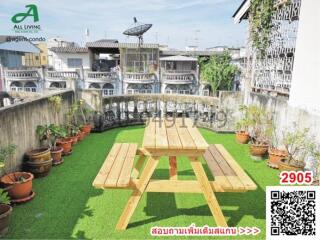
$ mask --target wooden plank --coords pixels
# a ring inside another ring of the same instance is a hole
[[[224,189],[233,189],[233,187],[229,181],[226,177],[219,165],[216,161],[212,154],[209,150],[207,150],[204,155],[204,159],[205,159],[210,170],[216,182]]]
[[[201,163],[197,158],[190,158],[192,167],[199,183],[201,189],[209,206],[209,207],[217,225],[223,227],[227,227],[227,223],[223,215],[222,211],[215,195],[213,191],[216,189],[212,189]]]
[[[93,186],[97,188],[105,187],[104,186],[104,184],[108,175],[117,156],[121,147],[121,144],[119,143],[115,143],[107,156],[105,161],[104,162],[95,179],[93,182]]]
[[[225,159],[236,173],[239,178],[242,182],[247,190],[253,190],[257,189],[257,186],[253,181],[244,171],[241,167],[234,159],[230,154],[224,147],[224,146],[220,144],[215,144],[216,147],[220,152]]]
[[[145,128],[143,142],[143,147],[148,148],[156,148],[155,131],[155,126],[156,122],[152,119],[149,119],[148,124]]]
[[[140,155],[138,160],[137,163],[136,163],[131,175],[133,179],[138,178],[140,172],[146,158],[146,156],[144,155]]]
[[[194,141],[194,142],[196,145],[197,149],[204,149],[206,150],[209,146],[208,144],[201,134],[197,128],[193,123],[191,119],[187,118],[185,118],[185,123],[188,129],[190,135]]]
[[[234,171],[233,170],[222,156],[218,150],[216,149],[215,145],[210,145],[209,149],[208,149],[209,151],[212,155],[215,160],[221,169],[223,171],[224,175],[229,176],[234,176],[236,175]]]
[[[131,174],[132,169],[136,153],[138,147],[137,144],[131,143],[129,146],[127,154],[125,158],[124,162],[119,178],[117,182],[117,186],[119,187],[123,187],[129,185]]]
[[[155,158],[151,156],[148,160],[139,180],[136,186],[137,187],[133,192],[127,203],[125,208],[121,215],[116,227],[117,230],[125,230],[134,212],[134,211],[138,204],[143,194],[158,163],[159,158]]]
[[[169,120],[165,119],[165,123],[167,132],[168,142],[168,148],[171,149],[182,149],[182,144],[180,140],[178,132],[174,123],[171,122],[173,121],[167,121]]]
[[[184,123],[182,118],[176,118],[175,121],[176,128],[178,132],[179,136],[183,149],[197,149],[197,148],[194,142],[192,137],[190,135],[187,127]]]
[[[156,118],[155,121],[156,121],[155,126],[156,126],[155,129],[156,148],[159,149],[167,149],[168,147],[168,140],[167,135],[166,126],[163,119],[161,118]]]
[[[169,172],[170,180],[177,180],[178,176],[177,169],[177,160],[175,156],[169,156]]]
[[[148,154],[146,155],[161,156],[200,156],[204,154],[205,152],[205,150],[189,149],[146,149],[148,150]]]
[[[236,174],[226,161],[219,151],[216,149],[215,145],[210,145],[209,149],[208,149],[211,153],[213,157],[214,158],[228,180],[232,186],[233,189],[243,189],[245,188],[243,184]]]
[[[145,191],[148,192],[158,192],[177,193],[202,193],[202,191],[200,187],[199,182],[194,180],[150,180],[150,181]],[[217,192],[225,192],[225,190],[218,184],[214,181],[210,181],[211,188],[216,190],[214,191]]]
[[[107,187],[110,186],[116,186],[126,157],[129,147],[130,144],[128,143],[122,143],[118,154],[115,160],[111,170],[106,180],[104,185]]]

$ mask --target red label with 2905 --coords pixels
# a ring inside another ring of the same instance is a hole
[[[311,184],[313,181],[313,172],[311,171],[282,171],[280,174],[280,184],[284,185],[299,184]]]

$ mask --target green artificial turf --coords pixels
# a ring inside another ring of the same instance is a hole
[[[68,239],[72,238],[91,239],[151,239],[150,228],[154,226],[188,226],[194,222],[197,226],[209,225],[216,226],[202,194],[145,193],[137,208],[126,231],[115,231],[115,226],[130,195],[130,190],[100,190],[92,188],[92,183],[114,142],[136,142],[141,144],[144,130],[144,126],[135,126],[115,129],[101,133],[92,134],[73,148],[73,155],[64,158],[64,164],[53,168],[48,177],[33,180],[33,189],[36,193],[35,199],[28,203],[14,207],[10,222],[10,229],[5,238],[26,239]],[[251,159],[248,152],[248,146],[235,143],[234,134],[219,134],[207,130],[199,129],[209,144],[222,143],[258,186],[257,190],[244,193],[216,193],[217,197],[229,226],[256,226],[263,230],[261,234],[254,239],[265,239],[265,190],[266,186],[278,185],[277,171],[267,167],[265,161],[257,162]],[[178,158],[179,179],[195,179],[190,164],[186,159]],[[168,160],[162,158],[153,178],[168,178]],[[253,239],[252,236],[239,236],[235,239]],[[231,238],[217,237],[219,239],[229,239]]]

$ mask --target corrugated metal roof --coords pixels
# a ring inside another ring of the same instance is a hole
[[[162,56],[174,56],[178,55],[185,56],[190,56],[194,57],[203,56],[210,56],[218,53],[211,51],[188,51],[170,50],[162,50],[161,53]]]
[[[86,47],[91,48],[137,48],[140,46],[136,43],[116,43],[104,41],[97,41],[93,42],[88,42],[86,43]],[[141,48],[159,48],[159,44],[156,44],[146,43],[141,45]]]
[[[88,49],[85,47],[51,47],[50,50],[54,52],[67,53],[84,53],[88,52]]]
[[[9,42],[4,42],[0,43],[0,50],[14,51],[18,52],[33,53],[40,53],[40,49],[30,42],[26,41],[22,41],[14,42],[16,41],[13,41]]]
[[[177,56],[162,57],[161,56],[160,61],[197,61],[197,58],[184,56],[179,55]]]

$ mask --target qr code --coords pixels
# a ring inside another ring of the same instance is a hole
[[[267,210],[266,208],[267,216],[267,239],[290,239],[296,235],[296,239],[318,239],[320,229],[316,227],[320,221],[318,208],[320,208],[319,200],[319,187],[302,186],[297,187],[287,186],[281,186],[277,187],[267,187]]]

